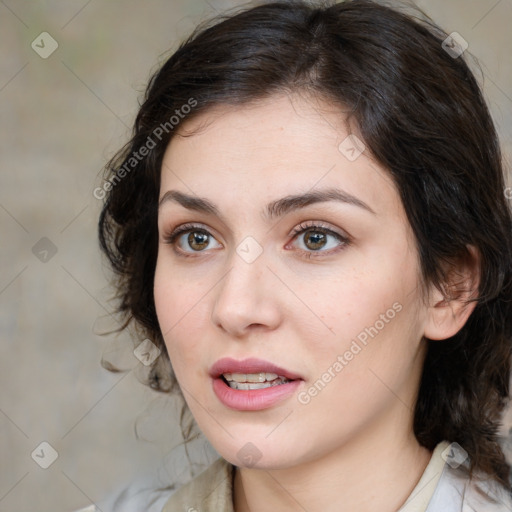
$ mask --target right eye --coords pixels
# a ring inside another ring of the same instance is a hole
[[[172,245],[175,247],[177,253],[183,252],[188,256],[194,253],[203,252],[207,249],[222,247],[217,241],[218,246],[210,247],[211,243],[216,240],[207,230],[199,226],[192,224],[186,224],[177,228],[170,234],[165,236],[165,243]]]

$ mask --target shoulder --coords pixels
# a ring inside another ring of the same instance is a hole
[[[470,479],[468,473],[469,460],[465,460],[459,464],[450,457],[450,451],[453,456],[453,450],[447,448],[441,475],[435,490],[425,512],[512,512],[512,496],[504,487],[481,473],[477,473]],[[457,449],[456,443],[452,443],[449,448],[455,444]]]
[[[179,488],[164,505],[162,512],[210,512],[222,510],[224,512],[234,512],[232,500],[232,488],[234,472],[234,466],[222,458],[219,458],[205,470],[188,483]]]

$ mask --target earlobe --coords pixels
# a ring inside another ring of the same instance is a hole
[[[424,332],[425,338],[433,340],[443,340],[451,337],[461,330],[476,307],[480,280],[480,257],[477,249],[473,246],[467,246],[468,254],[454,262],[446,275],[446,281],[443,285],[443,292],[432,285],[430,292],[428,309]]]

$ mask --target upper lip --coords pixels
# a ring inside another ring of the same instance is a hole
[[[226,357],[220,359],[213,364],[210,369],[210,377],[217,378],[226,373],[252,374],[265,372],[272,373],[282,376],[290,380],[303,379],[300,375],[285,369],[265,360],[254,358],[249,358],[241,360]]]

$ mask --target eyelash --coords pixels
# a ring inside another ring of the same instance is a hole
[[[336,253],[350,245],[351,241],[348,236],[344,236],[328,228],[327,226],[320,222],[307,222],[299,224],[292,232],[290,236],[294,239],[308,231],[317,232],[333,236],[340,244],[338,247],[324,251],[305,251],[299,248],[299,251],[303,253],[305,257],[309,258],[322,257]]]
[[[345,248],[351,244],[351,240],[348,236],[344,236],[328,228],[320,222],[302,223],[295,228],[290,235],[295,239],[300,235],[308,231],[318,232],[332,236],[337,239],[340,244],[337,248],[324,251],[306,251],[299,249],[304,255],[308,259],[320,257],[327,255],[331,255]],[[195,254],[186,252],[176,248],[176,240],[182,235],[189,232],[194,231],[200,232],[212,236],[210,232],[197,224],[188,224],[184,224],[170,233],[164,235],[164,243],[174,246],[175,252],[182,257],[195,257],[203,251],[195,251]]]

